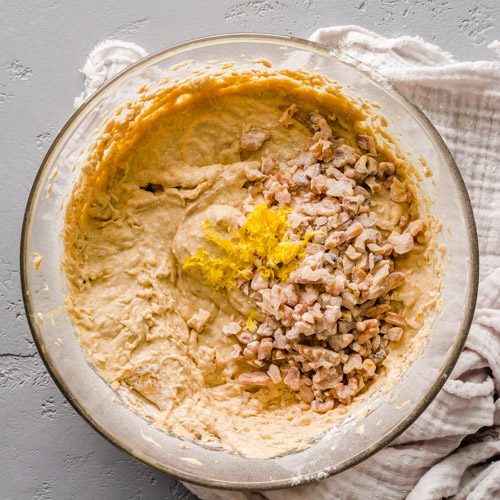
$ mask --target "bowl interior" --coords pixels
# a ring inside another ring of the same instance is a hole
[[[461,178],[451,156],[435,130],[421,113],[382,79],[371,75],[358,64],[342,55],[310,42],[266,35],[241,35],[217,37],[186,43],[151,56],[130,68],[109,83],[81,107],[66,125],[50,149],[35,181],[26,212],[23,234],[21,259],[24,299],[31,327],[39,349],[52,375],[68,399],[93,426],[110,440],[141,460],[188,481],[217,487],[256,489],[285,487],[324,477],[353,465],[381,448],[408,426],[430,402],[447,378],[465,341],[474,308],[477,283],[477,248],[475,228],[469,201]],[[423,155],[434,174],[430,178],[423,176],[422,189],[435,200],[432,211],[444,224],[439,240],[446,248],[442,285],[442,309],[435,319],[428,340],[417,358],[403,374],[391,391],[368,400],[362,411],[356,411],[305,450],[273,459],[251,459],[191,442],[180,448],[181,440],[156,429],[129,409],[86,361],[64,306],[66,294],[64,273],[60,270],[63,247],[61,236],[65,203],[80,172],[85,153],[84,147],[90,144],[120,104],[134,99],[138,87],[168,77],[187,77],[207,65],[231,61],[241,68],[263,67],[259,59],[266,59],[278,68],[303,69],[322,74],[344,86],[347,92],[379,103],[393,133],[421,171],[419,156]],[[40,268],[36,271],[32,262],[36,252],[44,256]]]

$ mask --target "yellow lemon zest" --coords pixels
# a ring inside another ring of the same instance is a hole
[[[282,280],[286,278],[290,272],[296,268],[305,251],[305,247],[313,235],[308,233],[302,240],[291,241],[286,233],[289,227],[287,216],[290,212],[290,208],[271,209],[264,203],[257,206],[248,214],[245,223],[236,231],[227,229],[226,234],[222,235],[212,229],[208,221],[204,224],[204,236],[206,241],[211,244],[214,249],[213,255],[205,248],[198,248],[196,252],[182,263],[182,269],[200,272],[205,282],[216,291],[223,292],[230,291],[236,284],[237,280],[249,280],[257,270],[265,280],[275,279]]]
[[[247,317],[246,323],[246,327],[249,331],[253,333],[257,328],[258,324],[257,319],[257,311],[253,310],[251,310]]]

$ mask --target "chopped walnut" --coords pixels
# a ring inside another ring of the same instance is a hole
[[[354,238],[363,232],[364,228],[359,222],[354,222],[349,228],[344,231],[339,232],[335,232],[330,235],[325,242],[325,248],[330,249],[334,248],[340,244],[350,240]]]
[[[376,146],[374,138],[370,136],[361,134],[358,134],[356,140],[358,146],[363,150],[371,154],[376,154]]]
[[[230,355],[232,359],[238,359],[241,355],[242,348],[241,345],[237,344],[235,344]]]
[[[314,393],[312,389],[305,381],[301,381],[299,385],[299,396],[301,400],[307,403],[311,403],[314,399]]]
[[[298,391],[300,386],[300,374],[299,370],[295,367],[291,367],[287,372],[285,377],[284,377],[283,381],[290,389],[294,391]]]
[[[377,174],[381,177],[388,176],[393,176],[395,173],[395,167],[393,163],[391,162],[380,162],[378,166]]]
[[[245,169],[245,174],[246,178],[250,181],[260,181],[266,178],[266,175],[260,170],[256,168],[249,166],[248,165]]]
[[[252,279],[250,286],[252,290],[257,291],[261,290],[269,288],[268,287],[268,282],[263,278],[259,272],[256,272]]]
[[[230,322],[223,326],[222,330],[224,334],[228,336],[235,335],[236,335],[241,332],[242,328],[240,323],[238,322]]]
[[[373,175],[369,175],[369,176],[365,178],[365,184],[369,187],[371,191],[376,193],[376,192],[380,191],[381,187],[381,186]]]
[[[255,337],[251,332],[247,331],[243,331],[243,332],[237,335],[238,341],[245,345],[249,343],[254,340],[255,340]]]
[[[414,241],[412,235],[409,233],[398,233],[393,231],[388,238],[388,242],[392,244],[396,253],[401,254],[408,253],[413,249]]]
[[[387,292],[394,289],[399,287],[400,286],[406,281],[406,277],[403,273],[399,272],[390,273],[385,282],[385,291]]]
[[[333,153],[332,149],[332,145],[330,141],[322,140],[324,139],[320,139],[311,146],[309,150],[311,151],[317,160],[327,161],[331,158]]]
[[[274,170],[274,163],[272,159],[270,158],[263,158],[262,162],[261,163],[261,170],[263,174],[268,175]]]
[[[333,155],[331,162],[334,167],[338,168],[343,167],[346,165],[354,165],[357,159],[356,151],[353,147],[346,145],[342,145],[334,150]]]
[[[348,374],[355,370],[360,370],[363,366],[362,362],[363,362],[361,355],[357,354],[352,354],[349,358],[347,362],[343,364],[343,370],[344,374]]]
[[[406,188],[406,184],[394,176],[392,179],[392,182],[390,186],[390,193],[389,195],[392,200],[400,203],[408,201],[408,194]]]
[[[416,219],[418,220],[411,221],[408,225],[405,231],[406,232],[410,234],[411,234],[411,236],[415,237],[419,234],[425,231],[425,222],[421,219]]]
[[[396,342],[400,340],[402,336],[404,331],[403,328],[399,327],[392,327],[387,330],[387,334],[386,335],[389,340]]]
[[[210,312],[200,307],[197,312],[188,319],[187,324],[190,328],[192,328],[198,332],[201,332],[204,328],[206,324],[209,320],[211,315]]]
[[[373,317],[377,317],[386,312],[390,310],[391,308],[390,304],[380,304],[378,305],[370,308],[365,311],[366,316],[371,318]]]
[[[238,378],[239,384],[243,386],[266,386],[272,383],[270,376],[266,373],[261,371],[256,371],[254,372],[250,372],[241,374]]]
[[[316,141],[320,139],[326,140],[332,137],[332,131],[325,118],[320,114],[316,112],[310,113],[310,122],[313,129],[316,132],[313,137],[313,140]]]
[[[296,104],[292,104],[284,111],[278,120],[281,124],[287,127],[291,125],[293,116],[296,114],[300,107]]]
[[[257,358],[259,350],[260,342],[256,340],[252,340],[247,344],[243,350],[243,357],[248,360],[252,360]]]
[[[334,406],[334,401],[331,399],[329,399],[323,402],[316,400],[312,401],[311,406],[312,410],[318,413],[325,413],[331,410]]]
[[[344,180],[326,179],[326,185],[327,189],[326,194],[333,197],[342,197],[349,196],[353,195],[353,187],[350,181]]]
[[[391,311],[388,311],[385,316],[385,322],[389,323],[389,324],[402,327],[406,326],[406,322],[404,318],[401,315]]]
[[[372,377],[375,373],[376,369],[376,365],[375,364],[371,359],[368,358],[363,361],[362,365],[363,369],[367,372],[368,377]]]
[[[274,384],[276,384],[280,383],[282,379],[281,374],[281,372],[279,368],[276,364],[270,364],[267,373]]]
[[[287,205],[290,203],[291,199],[291,195],[287,189],[283,187],[283,189],[278,190],[274,193],[274,197],[277,202],[281,205]]]
[[[268,131],[257,129],[251,129],[247,132],[245,132],[241,135],[240,144],[241,149],[245,151],[258,151],[266,140],[270,139],[270,135]]]
[[[258,354],[257,356],[258,360],[263,360],[267,358],[271,355],[273,348],[273,339],[269,337],[261,340],[259,345]]]

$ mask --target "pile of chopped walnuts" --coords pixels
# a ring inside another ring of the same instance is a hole
[[[341,138],[335,137],[326,119],[315,111],[309,115],[312,137],[309,149],[287,162],[276,162],[270,158],[263,158],[260,169],[248,168],[246,172],[249,188],[244,208],[248,212],[264,200],[272,207],[290,207],[288,238],[295,241],[307,234],[313,234],[299,267],[280,282],[264,279],[257,271],[250,280],[238,284],[259,311],[258,322],[250,328],[246,322],[231,322],[224,327],[224,334],[237,337],[238,341],[234,356],[245,361],[252,368],[239,376],[239,384],[249,388],[283,383],[316,412],[323,413],[340,404],[348,404],[379,371],[387,354],[390,343],[399,341],[407,330],[416,329],[419,325],[407,322],[401,314],[402,304],[392,299],[392,292],[405,282],[405,274],[395,270],[395,262],[400,255],[410,252],[414,246],[425,242],[425,222],[420,219],[411,220],[406,209],[399,221],[399,226],[392,231],[379,227],[376,214],[370,208],[371,195],[382,190],[395,203],[411,203],[412,194],[402,179],[398,177],[393,162],[379,161],[374,138],[367,135],[357,135],[355,148]],[[268,132],[254,129],[241,136],[241,149],[256,152],[269,137]],[[289,126],[299,108],[293,104],[281,115],[280,124]]]

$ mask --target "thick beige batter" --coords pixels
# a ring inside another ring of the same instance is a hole
[[[247,368],[231,357],[236,340],[221,333],[223,325],[232,320],[246,318],[252,306],[237,288],[225,296],[210,289],[197,276],[184,273],[178,264],[203,243],[203,224],[207,219],[214,224],[237,225],[241,206],[246,195],[244,168],[264,155],[285,159],[295,156],[305,148],[311,131],[299,121],[285,128],[277,119],[292,102],[307,111],[319,110],[330,118],[335,134],[353,141],[354,134],[375,128],[367,108],[348,99],[333,86],[328,93],[312,88],[325,83],[301,73],[275,73],[271,70],[262,73],[240,74],[215,79],[205,78],[155,92],[122,111],[121,118],[111,123],[91,150],[88,163],[68,205],[65,235],[66,252],[65,267],[70,283],[68,305],[82,347],[103,378],[122,393],[132,407],[162,428],[184,437],[203,440],[254,457],[273,456],[299,447],[328,428],[348,410],[340,408],[324,414],[313,413],[284,386],[261,387],[246,400],[236,379]],[[401,259],[400,267],[411,277],[398,293],[406,300],[406,317],[420,321],[435,297],[434,257],[429,247],[424,254]],[[249,126],[270,130],[271,138],[256,152],[240,151],[240,136]],[[388,159],[410,175],[411,169],[382,128],[375,133]],[[381,196],[376,210],[391,228],[400,206]],[[398,365],[397,360],[408,356],[405,345],[392,351],[387,366]],[[197,318],[206,311],[211,315],[206,327],[197,332]]]

